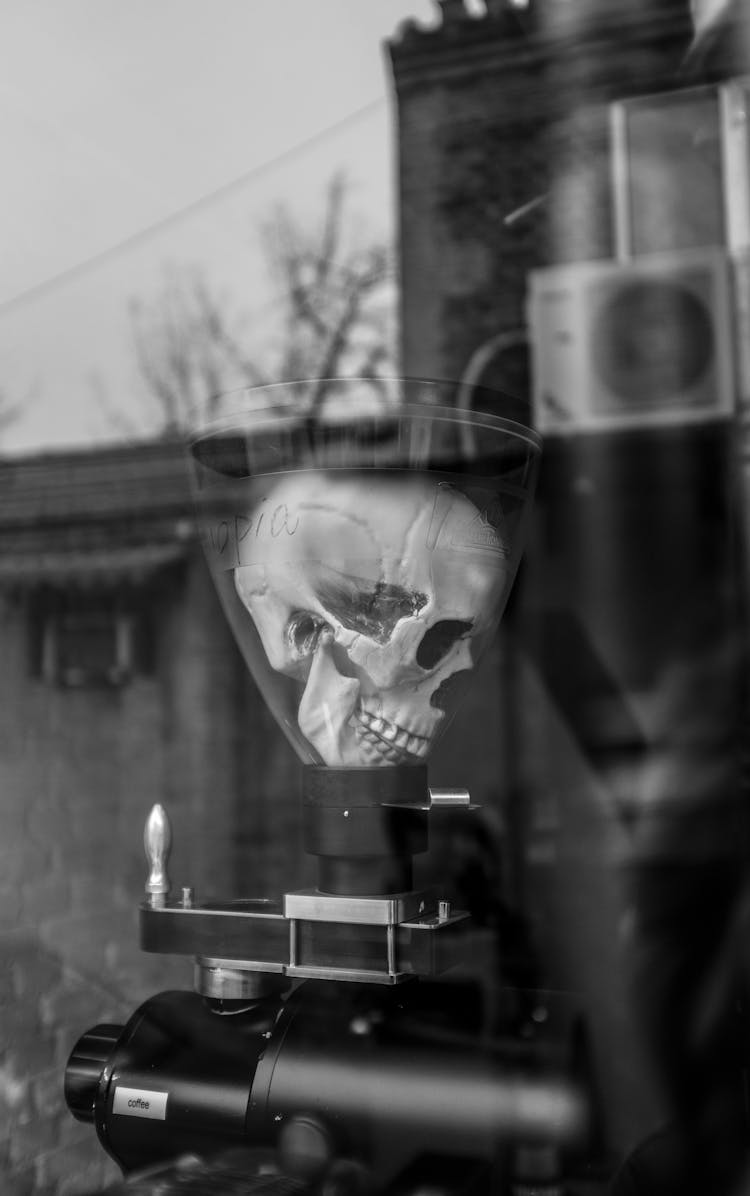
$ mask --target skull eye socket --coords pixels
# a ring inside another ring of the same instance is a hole
[[[415,616],[426,604],[428,599],[425,594],[410,591],[400,586],[382,581],[372,584],[363,579],[329,570],[321,578],[316,591],[316,595],[325,609],[331,613],[347,630],[357,632],[382,644],[386,644],[392,636],[399,620]]]
[[[312,654],[317,647],[323,633],[331,630],[329,624],[319,616],[313,613],[305,611],[299,611],[292,615],[286,627],[286,637],[290,650],[295,658],[301,660]]]
[[[422,669],[429,670],[435,668],[448,653],[455,643],[470,632],[472,625],[471,621],[455,620],[440,620],[426,631],[420,643],[416,653],[416,662]]]

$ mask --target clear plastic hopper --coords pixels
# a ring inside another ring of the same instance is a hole
[[[540,444],[533,431],[509,421],[436,405],[442,389],[435,382],[401,381],[389,401],[374,401],[372,388],[362,379],[328,383],[326,403],[312,415],[300,403],[304,384],[294,383],[238,392],[223,401],[235,409],[201,430],[191,445],[195,494],[207,559],[233,632],[263,697],[304,764],[351,767],[422,763],[445,730],[500,619],[517,570],[536,481]]]

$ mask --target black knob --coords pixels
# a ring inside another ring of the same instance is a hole
[[[94,1107],[101,1075],[124,1029],[122,1025],[102,1023],[82,1035],[73,1048],[65,1070],[64,1093],[68,1108],[77,1120],[90,1123],[94,1122]]]

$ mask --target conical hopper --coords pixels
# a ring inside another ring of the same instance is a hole
[[[533,431],[509,421],[437,405],[438,384],[402,380],[389,400],[374,402],[372,388],[363,379],[331,382],[325,406],[314,414],[302,406],[303,384],[287,384],[235,393],[229,401],[234,410],[202,429],[191,445],[194,487],[206,555],[226,614],[248,666],[269,707],[303,763],[349,768],[423,763],[447,727],[500,620],[517,570],[536,481],[540,444]]]

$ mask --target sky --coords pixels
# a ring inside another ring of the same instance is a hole
[[[246,314],[259,344],[271,334],[270,285],[260,248],[258,226],[280,200],[305,224],[320,216],[326,182],[340,169],[349,181],[350,210],[364,236],[391,237],[395,228],[395,109],[384,42],[409,18],[428,28],[437,22],[434,0],[63,0],[3,0],[0,10],[0,140],[6,155],[0,214],[0,393],[22,413],[2,434],[0,452],[33,452],[112,441],[132,427],[147,433],[155,415],[137,366],[129,311],[132,300],[150,303],[160,295],[169,268],[198,267],[231,303]]]

